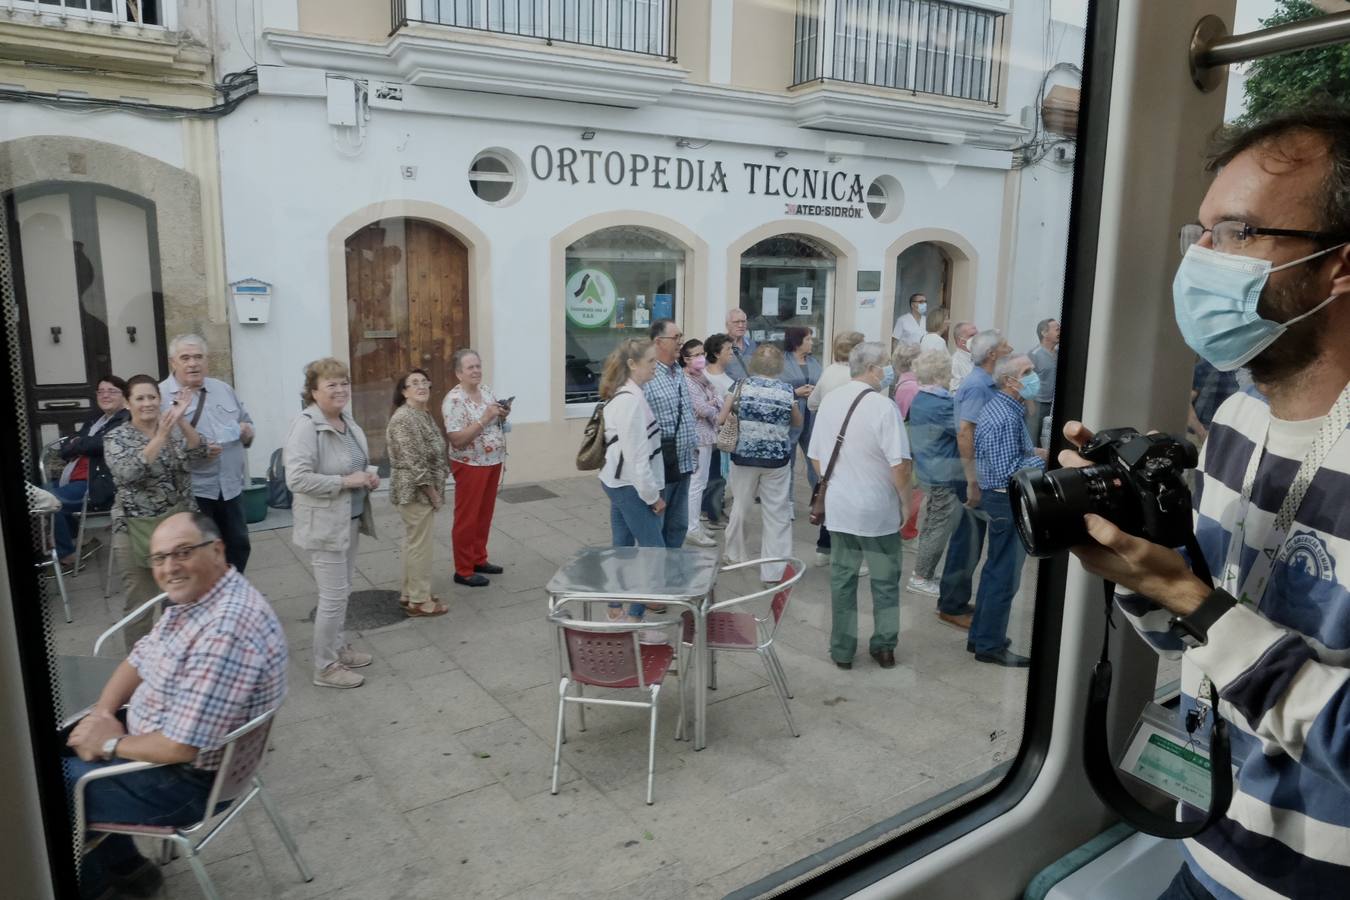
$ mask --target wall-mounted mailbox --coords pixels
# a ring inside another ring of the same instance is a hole
[[[242,324],[264,324],[268,322],[273,285],[257,279],[249,278],[229,284],[238,322]]]

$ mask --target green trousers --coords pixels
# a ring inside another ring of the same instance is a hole
[[[898,641],[899,619],[899,582],[901,574],[901,540],[898,533],[876,537],[866,537],[831,531],[831,568],[830,572],[832,615],[830,655],[835,662],[851,662],[856,651],[858,632],[857,590],[861,563],[865,559],[870,571],[874,624],[868,650],[874,653],[884,650],[894,650]]]

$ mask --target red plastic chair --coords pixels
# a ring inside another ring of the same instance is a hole
[[[794,558],[767,558],[748,561],[724,567],[722,573],[777,563],[785,563],[783,576],[777,584],[746,595],[712,603],[707,614],[707,646],[710,658],[710,680],[715,688],[714,651],[753,652],[758,654],[778,695],[791,732],[794,737],[799,736],[787,701],[792,698],[785,673],[774,649],[773,643],[794,586],[803,576],[805,569],[801,560]],[[684,647],[692,649],[694,638],[694,623],[692,617],[686,613],[682,620],[681,672],[685,664]],[[746,607],[772,596],[761,616]],[[683,735],[683,715],[679,735]]]
[[[564,596],[559,600],[548,619],[557,626],[566,670],[559,683],[559,701],[552,771],[551,794],[558,794],[561,747],[565,740],[565,707],[570,703],[578,706],[580,730],[585,731],[584,705],[602,705],[647,708],[650,713],[646,804],[653,804],[654,754],[660,690],[677,652],[670,643],[650,644],[640,642],[639,632],[669,628],[671,639],[677,637],[678,621],[600,622],[576,620],[563,607],[570,602],[585,602]],[[600,688],[637,690],[649,693],[649,700],[605,699],[585,696],[583,692],[586,685]],[[681,723],[684,718],[684,696],[681,690]],[[576,686],[575,697],[568,692],[572,685]]]
[[[159,839],[183,851],[207,900],[221,900],[200,856],[200,850],[212,841],[256,797],[261,800],[265,810],[306,883],[313,881],[314,876],[301,857],[295,841],[257,774],[264,757],[274,709],[262,714],[228,734],[223,741],[224,753],[205,806],[206,814],[202,820],[190,826],[157,826],[126,823],[86,823],[85,804],[85,788],[92,781],[157,767],[161,764],[135,761],[103,767],[88,772],[77,781],[74,790],[76,834],[120,834]],[[230,802],[229,807],[218,816],[212,813],[222,803]],[[204,828],[207,833],[197,841],[193,837]],[[218,820],[207,830],[206,826],[214,820]]]

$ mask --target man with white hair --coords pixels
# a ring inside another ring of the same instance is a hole
[[[978,326],[970,322],[957,322],[953,332],[953,341],[955,348],[952,353],[952,364],[953,374],[951,384],[951,390],[956,391],[964,379],[972,370],[974,366],[969,347],[969,343],[979,331]]]
[[[255,438],[252,419],[230,384],[207,376],[208,345],[201,336],[189,333],[175,336],[169,344],[169,361],[172,374],[160,384],[161,404],[165,411],[172,405],[179,389],[193,389],[197,394],[183,416],[200,432],[210,451],[206,459],[188,460],[193,492],[200,510],[216,523],[222,534],[227,562],[242,574],[252,551],[244,512],[242,492],[245,486],[245,450]]]
[[[957,492],[965,506],[948,545],[947,556],[941,581],[937,616],[941,621],[958,629],[967,630],[971,622],[972,576],[984,544],[985,522],[970,511],[979,507],[981,493],[975,462],[976,424],[985,406],[998,392],[992,375],[997,361],[1009,355],[1012,350],[999,331],[993,329],[977,333],[970,341],[970,350],[975,366],[962,382],[956,393],[955,408],[958,450],[966,482]]]
[[[747,335],[748,325],[748,317],[745,311],[739,308],[734,308],[728,311],[726,318],[726,332],[731,339],[732,357],[725,365],[724,370],[736,383],[748,377],[746,365],[759,343]]]
[[[900,528],[909,513],[911,465],[908,443],[896,406],[880,392],[888,353],[879,342],[860,343],[848,354],[852,381],[833,391],[821,402],[807,455],[823,479],[837,447],[838,455],[825,497],[826,524],[831,536],[831,658],[840,669],[851,669],[858,633],[857,588],[864,557],[870,570],[874,628],[869,646],[870,654],[881,668],[893,668],[899,628],[899,582],[902,570]]]
[[[1034,447],[1025,422],[1025,400],[1035,397],[1041,384],[1030,357],[1023,355],[1000,359],[994,367],[993,378],[997,391],[981,411],[975,431],[975,452],[980,492],[979,509],[988,519],[989,546],[976,597],[967,650],[974,653],[977,661],[1010,667],[1027,667],[1029,658],[1010,651],[1007,629],[1012,602],[1016,595],[1026,554],[1015,527],[1007,485],[1013,473],[1026,468],[1044,468],[1046,451]]]

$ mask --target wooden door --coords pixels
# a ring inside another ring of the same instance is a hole
[[[455,384],[450,358],[456,349],[467,345],[469,326],[467,248],[452,235],[433,224],[411,219],[388,219],[363,228],[346,240],[346,266],[349,319],[349,348],[352,365],[353,414],[369,439],[372,463],[386,466],[385,425],[392,411],[393,391],[400,377],[413,366],[429,372],[433,385],[430,407],[438,424],[441,399]]]

